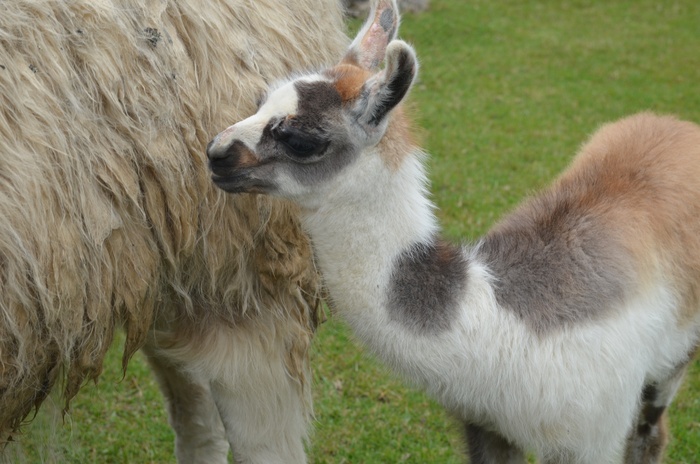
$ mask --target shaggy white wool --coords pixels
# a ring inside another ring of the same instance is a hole
[[[211,185],[204,152],[207,140],[229,122],[253,113],[257,99],[269,82],[295,71],[313,69],[337,59],[346,42],[340,6],[334,1],[225,0],[206,2],[80,0],[63,2],[21,0],[3,3],[0,28],[0,444],[47,395],[64,368],[67,378],[65,393],[67,402],[87,378],[96,379],[116,326],[124,325],[127,335],[123,364],[144,342],[151,326],[166,336],[153,341],[161,354],[167,351],[161,340],[200,337],[210,326],[221,324],[246,335],[241,323],[265,316],[266,328],[251,323],[249,337],[263,344],[251,359],[265,363],[265,349],[282,351],[285,355],[283,369],[298,387],[298,401],[307,421],[310,410],[307,352],[317,312],[318,284],[307,241],[297,225],[293,207],[254,196],[228,196]]]

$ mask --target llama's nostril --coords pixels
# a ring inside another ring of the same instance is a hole
[[[220,158],[226,156],[226,150],[219,146],[217,146],[217,139],[219,138],[215,138],[209,142],[206,148],[206,152],[207,156],[210,160],[213,159]]]
[[[209,160],[209,165],[211,169],[220,174],[228,172],[232,169],[236,169],[244,167],[250,167],[258,164],[257,158],[241,141],[235,140],[228,144],[223,145],[219,144],[215,140],[213,144],[211,142],[207,148],[207,153]]]

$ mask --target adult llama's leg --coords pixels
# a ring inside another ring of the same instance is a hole
[[[294,321],[263,312],[234,325],[223,323],[210,324],[206,329],[185,329],[169,332],[157,331],[146,351],[155,367],[164,393],[169,401],[171,420],[177,434],[176,451],[181,462],[222,462],[229,448],[222,445],[228,442],[236,463],[255,464],[298,464],[306,462],[304,444],[311,417],[310,377],[306,363],[308,344],[299,344],[305,337],[294,332]]]
[[[647,385],[643,391],[640,409],[637,420],[629,434],[625,456],[625,464],[654,464],[662,462],[663,453],[668,441],[668,427],[666,411],[682,382],[687,365],[681,367],[665,382]]]
[[[488,431],[479,426],[469,424],[465,424],[465,429],[468,452],[471,464],[525,464],[526,460],[523,452],[497,433]]]
[[[155,374],[166,401],[171,426],[175,434],[175,453],[178,463],[215,464],[228,462],[229,444],[225,437],[225,430],[211,392],[210,385],[208,381],[185,371],[164,356],[150,342],[143,349]]]

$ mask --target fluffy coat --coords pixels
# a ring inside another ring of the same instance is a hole
[[[318,284],[307,241],[298,226],[294,207],[254,195],[234,198],[213,187],[208,178],[204,150],[208,138],[226,122],[251,112],[267,83],[288,73],[317,67],[336,59],[345,44],[341,7],[334,1],[143,1],[98,2],[83,0],[67,2],[15,1],[3,3],[0,30],[0,444],[64,377],[67,402],[87,379],[97,379],[116,327],[125,328],[124,364],[145,343],[165,391],[172,403],[168,375],[190,379],[205,391],[213,380],[225,385],[245,374],[251,361],[275,364],[281,358],[279,378],[289,377],[296,386],[288,401],[297,402],[305,423],[293,425],[304,430],[310,410],[307,352],[318,311]],[[274,396],[276,384],[250,386],[250,390]],[[218,354],[202,347],[220,331]]]

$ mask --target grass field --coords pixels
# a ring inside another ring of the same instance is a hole
[[[401,36],[415,45],[421,62],[420,80],[412,95],[417,121],[424,130],[424,145],[432,155],[429,163],[432,188],[446,235],[457,240],[473,240],[525,196],[548,183],[567,164],[585,138],[601,124],[630,113],[648,109],[700,121],[700,1],[685,0],[661,2],[648,0],[610,1],[546,1],[432,0],[430,12],[404,18]],[[314,349],[316,428],[309,453],[315,463],[463,463],[457,428],[435,403],[396,380],[359,348],[341,322],[333,318],[321,327]],[[27,462],[173,463],[173,439],[156,385],[142,358],[137,355],[122,380],[117,346],[111,353],[99,386],[88,385],[72,404],[72,410],[64,426],[51,433],[52,408],[43,409],[22,441]],[[696,361],[671,411],[673,436],[666,463],[700,463],[700,362]]]

